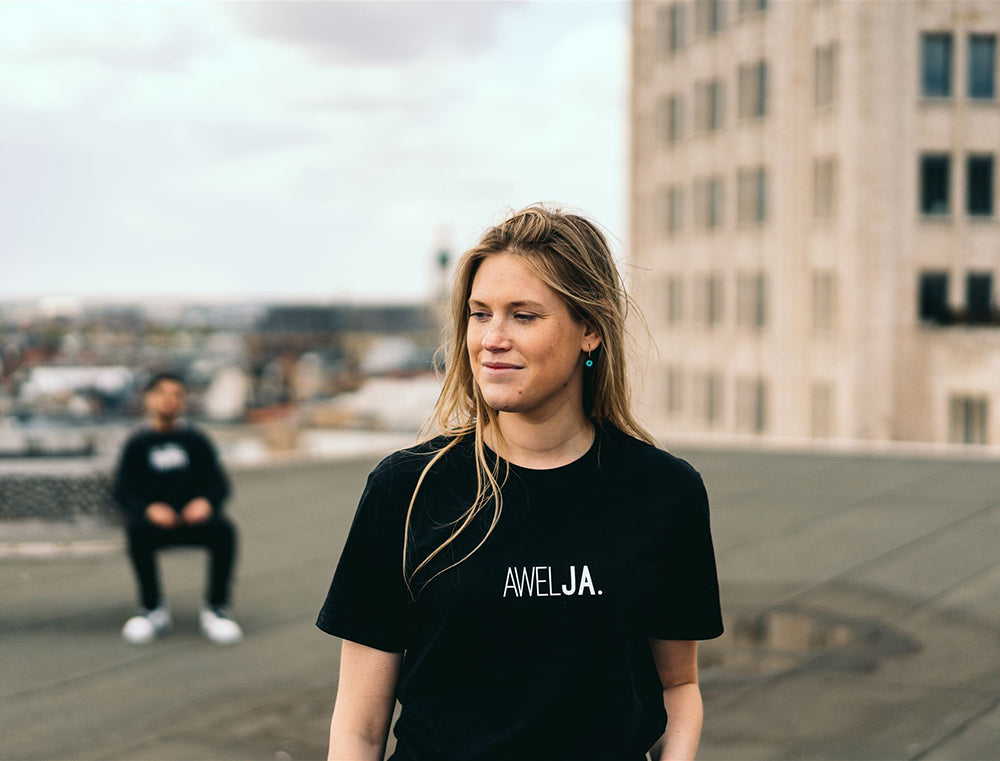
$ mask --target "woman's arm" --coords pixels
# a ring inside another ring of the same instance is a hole
[[[651,751],[652,761],[691,761],[695,758],[701,733],[703,716],[702,700],[698,683],[697,658],[697,641],[664,640],[650,639],[649,643],[663,687],[663,699],[668,718],[667,728],[664,734],[654,745]]]
[[[395,705],[396,686],[403,657],[401,653],[386,652],[343,639],[336,701],[331,723],[328,761],[383,761],[389,728]]]

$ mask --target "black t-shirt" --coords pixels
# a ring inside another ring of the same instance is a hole
[[[413,581],[413,599],[405,586],[402,565],[405,514],[418,476],[444,438],[392,454],[371,472],[317,626],[328,633],[385,651],[405,653],[397,693],[402,709],[394,729],[398,744],[392,761],[513,761],[537,759],[637,761],[666,728],[662,690],[647,639],[705,639],[719,636],[723,630],[706,492],[699,474],[686,462],[614,429],[605,429],[582,459],[552,470],[533,470],[511,465],[499,520],[485,543],[464,562],[427,582],[428,578],[478,545],[494,517],[491,505]],[[451,534],[453,524],[475,498],[476,480],[472,439],[468,436],[434,465],[423,483],[411,517],[410,557],[424,558]]]
[[[191,500],[197,497],[203,497],[209,500],[216,515],[221,510],[230,490],[229,483],[213,446],[206,436],[198,429],[182,423],[170,431],[159,431],[150,427],[140,428],[130,436],[123,449],[116,473],[115,497],[124,510],[133,518],[141,518],[147,506],[153,502],[164,502],[179,511]]]

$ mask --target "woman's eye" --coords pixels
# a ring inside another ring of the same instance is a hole
[[[470,319],[477,321],[483,321],[489,319],[489,315],[487,313],[480,311],[472,311],[469,315]]]
[[[514,315],[515,319],[522,322],[530,322],[536,319],[537,316],[533,314],[519,313]]]

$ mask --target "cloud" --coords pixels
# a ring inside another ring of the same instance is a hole
[[[254,123],[246,123],[219,120],[195,124],[194,131],[216,155],[227,157],[258,155],[291,148],[298,148],[324,142],[324,137],[319,130],[279,122],[272,124],[267,124],[260,120]]]
[[[89,3],[68,4],[58,3],[10,3],[0,5],[0,59],[37,63],[68,60],[87,61],[111,67],[168,71],[180,68],[197,56],[206,52],[206,37],[181,9],[144,4],[118,4],[108,13],[95,13]]]
[[[579,205],[617,233],[623,233],[627,40],[627,5],[595,2],[435,3],[140,4],[133,14],[131,4],[82,3],[67,18],[40,9],[7,26],[13,17],[0,2],[0,226],[5,236],[0,297],[12,293],[255,293],[419,296],[430,281],[441,226],[449,226],[456,249],[470,245],[503,208],[548,199]],[[167,51],[187,34],[193,49],[173,57]]]
[[[340,2],[303,2],[289,0],[272,3],[239,3],[228,6],[237,22],[254,35],[296,47],[323,61],[370,64],[403,64],[427,57],[446,57],[477,52],[491,42],[499,16],[520,5],[516,2],[375,2],[369,0]]]

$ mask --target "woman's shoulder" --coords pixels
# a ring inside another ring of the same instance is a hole
[[[412,486],[430,462],[440,455],[435,465],[435,470],[447,468],[467,459],[471,450],[471,442],[468,437],[460,437],[445,435],[440,435],[430,439],[420,441],[409,447],[394,451],[379,462],[369,475],[371,480],[388,484],[407,482]]]
[[[691,463],[665,449],[611,426],[605,426],[604,430],[609,452],[609,466],[625,471],[624,476],[645,481],[669,482],[675,485],[679,482],[692,487],[700,485],[702,481],[701,475]]]

